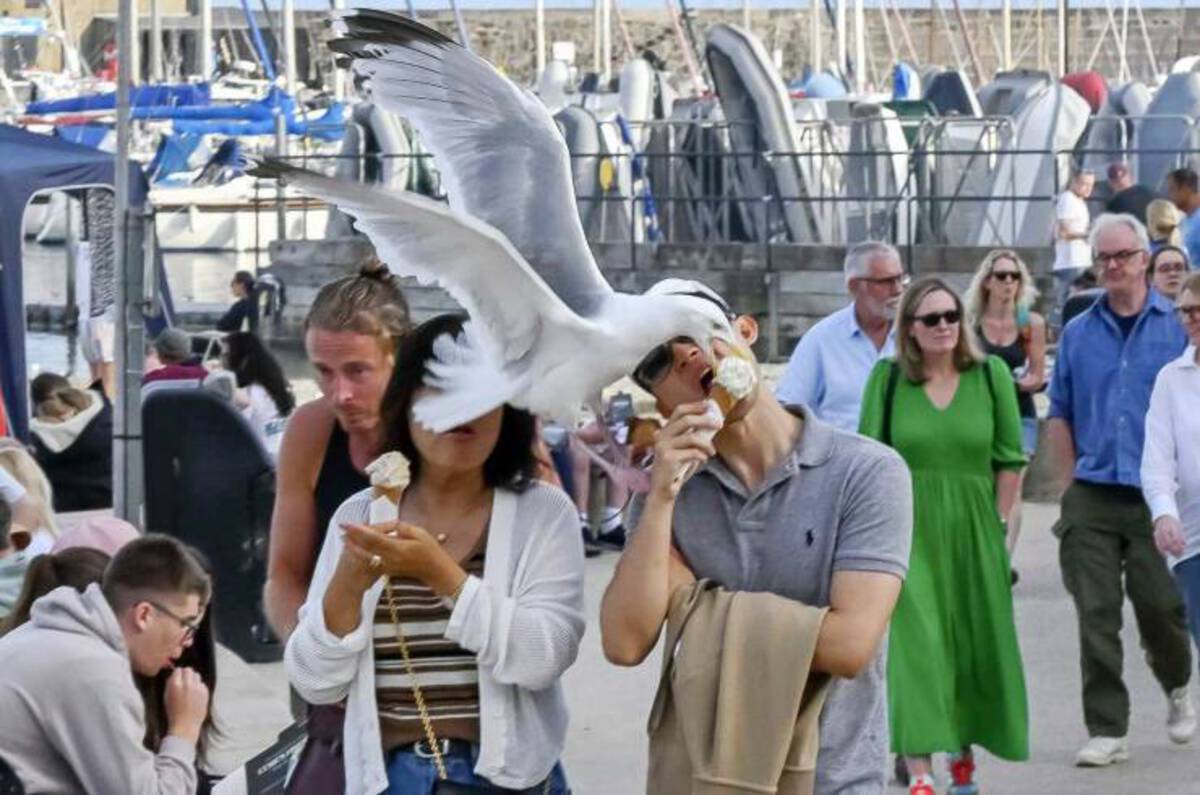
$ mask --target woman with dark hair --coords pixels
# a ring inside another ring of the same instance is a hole
[[[290,386],[278,362],[257,335],[247,332],[234,332],[224,339],[223,367],[235,375],[237,388],[233,400],[234,404],[250,423],[272,457],[277,457],[285,420],[292,412],[295,402]]]
[[[1173,303],[1177,302],[1184,282],[1189,272],[1188,256],[1182,248],[1172,245],[1165,245],[1158,248],[1150,258],[1148,273],[1152,286]]]
[[[575,660],[583,630],[583,550],[574,507],[563,491],[535,480],[534,416],[506,405],[449,431],[435,434],[412,419],[412,405],[432,389],[424,383],[436,339],[461,333],[462,319],[443,315],[416,328],[399,343],[394,372],[383,401],[384,449],[398,451],[409,463],[412,480],[393,503],[399,521],[369,525],[375,489],[362,490],[341,505],[331,521],[300,619],[284,654],[290,681],[305,700],[326,705],[346,701],[345,791],[429,795],[438,780],[558,795],[569,791],[559,761],[568,719],[559,679]]]
[[[898,311],[895,358],[879,361],[866,386],[860,432],[893,447],[907,462],[912,475],[914,522],[909,570],[891,621],[887,673],[892,749],[907,758],[911,795],[934,795],[931,754],[950,753],[951,795],[975,795],[973,745],[981,745],[1000,758],[1016,761],[1028,759],[1028,712],[1022,664],[1016,636],[1004,526],[1018,496],[1016,489],[1025,460],[1022,453],[1020,416],[1008,366],[996,356],[983,356],[965,319],[963,302],[941,279],[927,278],[916,281],[905,293]]]
[[[228,310],[217,322],[216,327],[219,332],[237,332],[241,331],[258,332],[258,307],[255,294],[256,283],[253,274],[244,270],[239,270],[234,275],[230,284],[230,290],[235,300]]]

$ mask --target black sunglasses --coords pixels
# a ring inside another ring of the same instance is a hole
[[[1017,271],[992,271],[990,275],[995,279],[1002,282],[1019,282],[1021,279],[1021,274]]]
[[[914,319],[929,328],[933,328],[939,325],[940,322],[944,320],[947,325],[954,325],[959,323],[961,316],[959,310],[949,310],[942,312],[936,312],[915,316]]]
[[[639,363],[632,373],[633,380],[643,389],[649,392],[668,374],[674,362],[674,356],[673,345],[678,344],[695,344],[693,339],[683,336],[674,338],[653,348]]]

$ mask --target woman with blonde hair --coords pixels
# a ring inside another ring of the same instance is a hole
[[[34,525],[22,528],[30,534],[31,540],[26,550],[27,554],[35,555],[48,552],[60,533],[53,511],[53,491],[47,477],[31,454],[16,439],[4,438],[0,440],[0,465],[25,491],[25,497],[31,509],[29,520]]]
[[[1173,203],[1166,199],[1156,199],[1147,204],[1146,219],[1146,226],[1150,241],[1150,249],[1152,254],[1164,246],[1183,247],[1182,236],[1179,228],[1183,217],[1181,213]]]
[[[1046,320],[1031,308],[1039,295],[1027,266],[1014,251],[1000,248],[989,253],[980,264],[967,290],[965,301],[969,321],[985,353],[1000,358],[1008,365],[1014,381],[1022,429],[1022,450],[1027,458],[1033,458],[1039,433],[1033,395],[1044,387],[1046,380]],[[1017,498],[1008,519],[1007,547],[1011,557],[1020,532],[1021,504]],[[1016,487],[1019,496],[1021,486],[1020,479]]]
[[[34,456],[54,489],[53,510],[64,512],[104,509],[112,506],[112,455],[113,409],[98,382],[93,389],[77,389],[62,375],[44,371],[32,380],[30,390],[34,413],[30,426]]]
[[[906,757],[911,795],[934,795],[931,754],[950,753],[951,795],[975,795],[973,745],[981,745],[998,757],[1015,761],[1028,759],[1028,717],[1024,677],[1013,616],[1009,558],[1004,541],[1004,518],[1011,513],[1025,459],[1022,453],[1019,414],[1008,368],[999,358],[982,354],[964,317],[964,304],[948,284],[934,277],[916,281],[904,294],[897,317],[896,359],[881,360],[872,372],[865,391],[860,432],[890,445],[904,458],[912,474],[914,518],[910,566],[891,623],[887,666],[889,710],[893,751]]]

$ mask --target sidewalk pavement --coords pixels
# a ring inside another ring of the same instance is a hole
[[[1165,734],[1166,701],[1142,659],[1131,610],[1126,610],[1125,629],[1126,680],[1133,706],[1130,736],[1132,760],[1100,771],[1073,768],[1073,754],[1086,741],[1079,696],[1078,647],[1074,610],[1058,575],[1057,545],[1049,530],[1058,513],[1055,505],[1026,505],[1025,528],[1014,560],[1022,578],[1015,591],[1018,624],[1027,680],[1031,719],[1031,761],[1019,765],[979,754],[979,780],[986,795],[1025,795],[1032,792],[1052,792],[1056,795],[1200,791],[1200,737],[1187,746],[1172,746]],[[571,712],[571,727],[564,761],[575,792],[581,795],[635,795],[643,791],[646,761],[645,721],[657,681],[659,658],[657,653],[636,669],[619,669],[605,662],[600,651],[597,612],[617,556],[611,554],[587,561],[588,628],[577,662],[564,679]],[[216,750],[221,769],[228,769],[267,744],[288,721],[287,690],[280,664],[248,666],[227,652],[220,655],[219,719],[227,734]],[[945,787],[944,767],[938,762],[940,792]],[[903,793],[894,786],[888,793]]]

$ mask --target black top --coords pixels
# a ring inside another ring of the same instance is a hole
[[[1127,339],[1137,321],[1139,314],[1125,316],[1114,313],[1112,313],[1122,334],[1123,338]]]
[[[36,433],[32,434],[34,457],[46,475],[53,489],[53,511],[61,512],[103,509],[112,507],[112,458],[113,412],[111,404],[101,392],[92,392],[103,402],[103,406],[69,446],[58,452],[51,451]]]
[[[217,322],[216,327],[218,331],[227,332],[242,331],[243,321],[248,321],[247,330],[253,332],[257,332],[258,322],[258,309],[257,304],[251,297],[244,297],[236,300],[227,311]]]
[[[1157,197],[1149,188],[1135,184],[1119,192],[1109,199],[1105,208],[1108,213],[1127,213],[1134,216],[1144,224],[1146,223],[1148,204]]]
[[[327,533],[328,526],[336,510],[346,499],[370,485],[369,478],[354,467],[350,454],[348,435],[335,420],[326,448],[314,491],[317,518],[317,551],[321,548]]]
[[[1013,342],[1007,345],[998,345],[991,342],[986,336],[982,327],[976,327],[977,334],[986,353],[996,356],[1004,361],[1014,373],[1014,379],[1020,416],[1024,418],[1036,418],[1036,411],[1032,394],[1019,388],[1015,383],[1015,371],[1025,366],[1027,359],[1027,355],[1021,342],[1020,333]]]

